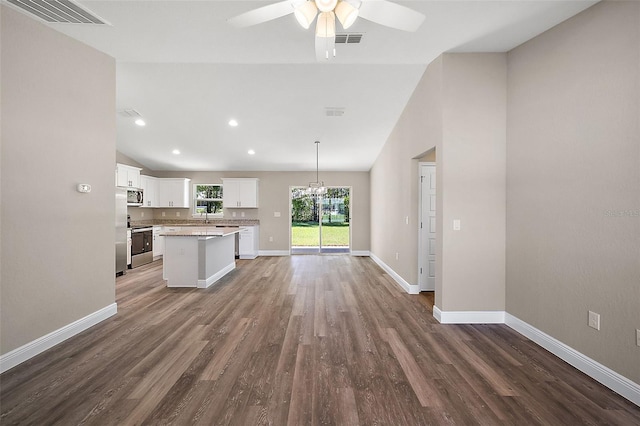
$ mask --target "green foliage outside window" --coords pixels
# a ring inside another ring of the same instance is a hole
[[[223,186],[220,184],[195,184],[195,190],[194,214],[204,215],[205,213],[216,216],[222,216],[223,210]]]

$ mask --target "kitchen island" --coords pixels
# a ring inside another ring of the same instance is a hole
[[[168,287],[189,287],[206,288],[210,286],[235,268],[235,234],[241,230],[237,227],[193,227],[171,232],[161,233],[165,237],[165,250],[163,260],[163,275]]]

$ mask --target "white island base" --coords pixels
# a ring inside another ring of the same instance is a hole
[[[235,236],[237,229],[230,233],[219,233],[222,235],[210,235],[211,233],[202,232],[198,235],[186,235],[180,232],[165,233],[165,251],[163,259],[163,275],[168,287],[189,287],[206,288],[210,286],[235,268]]]

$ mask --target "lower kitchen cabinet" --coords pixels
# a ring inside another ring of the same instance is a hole
[[[160,259],[164,254],[164,250],[165,244],[164,245],[165,236],[160,235],[163,231],[163,226],[153,226],[153,257],[154,261]]]
[[[239,243],[238,250],[240,259],[254,259],[258,256],[259,248],[259,226],[241,226],[239,236]]]

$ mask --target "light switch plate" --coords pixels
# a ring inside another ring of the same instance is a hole
[[[459,231],[461,228],[461,221],[459,219],[455,219],[454,221],[453,219],[453,230]]]
[[[596,330],[600,330],[600,314],[590,311],[589,310],[588,323],[589,327],[596,329]]]

